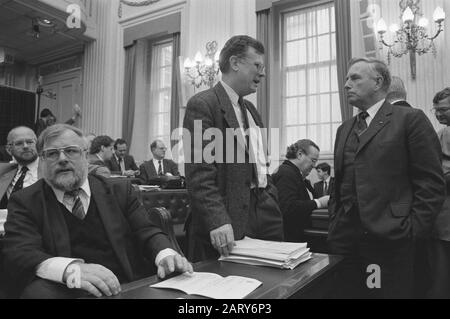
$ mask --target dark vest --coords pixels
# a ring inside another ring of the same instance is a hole
[[[355,130],[356,125],[354,125],[344,147],[343,173],[343,177],[342,182],[339,189],[341,201],[343,204],[345,211],[349,211],[353,206],[357,206],[356,184],[355,181],[355,169],[354,165],[356,153],[359,145],[359,138]]]
[[[71,214],[63,204],[59,203],[61,208],[64,212],[64,217],[68,228],[71,247],[71,254],[73,258],[82,258],[87,263],[99,264],[109,269],[114,273],[121,283],[127,281],[126,277],[119,261],[112,247],[108,238],[102,221],[99,215],[96,203],[93,197],[91,197],[89,208],[85,218],[81,220]]]

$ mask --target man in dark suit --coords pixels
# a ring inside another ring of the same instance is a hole
[[[108,167],[112,174],[128,176],[133,176],[138,175],[139,171],[134,159],[133,156],[127,154],[127,142],[123,139],[117,139],[114,144],[114,153],[110,159],[105,161],[107,167]]]
[[[88,164],[86,156],[86,142],[81,131],[65,124],[56,124],[46,129],[39,138],[37,148],[40,155],[44,179],[17,193],[12,195],[8,207],[8,218],[5,224],[4,254],[6,271],[14,286],[24,298],[69,298],[83,296],[87,292],[98,297],[103,295],[110,296],[120,294],[120,284],[132,281],[150,275],[156,265],[158,275],[162,278],[176,270],[181,272],[188,271],[192,272],[192,267],[186,260],[173,250],[167,235],[151,222],[144,207],[140,204],[129,181],[110,184],[103,178],[88,175]]]
[[[328,239],[331,253],[345,255],[347,258],[342,266],[339,278],[343,282],[338,286],[346,289],[340,292],[339,297],[407,298],[412,296],[415,243],[429,237],[434,220],[443,204],[445,192],[445,185],[441,166],[439,141],[429,120],[421,110],[412,108],[396,107],[385,101],[386,95],[390,85],[390,73],[385,63],[374,59],[360,58],[351,61],[345,86],[350,104],[358,108],[361,112],[351,119],[344,122],[337,132],[335,151],[335,183],[329,204],[330,222]]]
[[[191,215],[186,224],[188,235],[190,259],[195,261],[216,258],[221,254],[226,256],[233,248],[235,239],[240,240],[245,236],[269,240],[283,240],[282,216],[277,203],[276,189],[267,174],[267,161],[262,120],[253,104],[243,99],[246,95],[256,92],[258,85],[265,75],[264,70],[264,46],[258,41],[247,36],[235,36],[228,40],[221,52],[219,64],[223,80],[213,88],[199,93],[188,101],[183,127],[188,130],[184,134],[183,144],[185,153],[186,183],[191,201]]]
[[[393,105],[408,107],[413,107],[406,101],[407,97],[407,92],[403,81],[400,77],[394,76],[392,76],[391,83],[386,99],[386,101]]]
[[[315,198],[319,198],[326,195],[330,195],[332,189],[334,184],[334,178],[330,176],[331,174],[331,168],[329,164],[327,163],[321,163],[316,166],[317,175],[320,180],[321,181],[314,184],[314,190]]]
[[[450,86],[436,94],[433,100],[433,110],[437,119],[441,125],[445,125],[444,129],[439,130],[438,135],[441,146],[442,154],[443,158],[442,165],[446,182],[447,193],[443,207],[438,215],[434,224],[432,240],[430,242],[430,260],[429,265],[431,269],[431,281],[429,297],[434,298],[441,298],[450,299]]]
[[[149,184],[151,181],[160,176],[179,176],[178,165],[173,161],[165,158],[165,154],[167,149],[162,140],[156,140],[151,143],[150,147],[153,157],[151,160],[145,162],[139,167],[140,174],[138,177],[140,178],[143,184]]]
[[[114,140],[110,137],[106,135],[102,135],[94,138],[91,143],[89,150],[89,153],[87,157],[89,165],[89,174],[101,176],[107,178],[111,177],[111,172],[107,166],[107,161],[110,160],[113,155],[113,146]]]
[[[308,188],[309,181],[306,178],[314,167],[316,162],[318,161],[320,149],[316,144],[309,140],[301,140],[288,147],[286,155],[287,160],[281,165],[273,176],[273,181],[278,190],[280,207],[283,214],[284,230],[284,239],[289,242],[305,242],[303,230],[311,226],[311,212],[316,209],[328,207],[329,196],[322,196],[318,199],[313,199],[313,195]]]
[[[9,132],[7,138],[7,151],[14,158],[14,163],[0,163],[0,209],[3,209],[7,207],[9,197],[15,192],[33,184],[38,180],[38,157],[36,149],[36,141],[37,139],[35,134],[29,127],[16,127]]]

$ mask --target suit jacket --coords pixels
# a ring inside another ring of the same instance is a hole
[[[314,194],[315,198],[320,198],[327,195],[330,195],[332,188],[333,190],[334,182],[334,177],[331,177],[329,182],[327,194],[324,194],[324,181],[321,181],[314,184]]]
[[[89,168],[89,174],[94,175],[100,176],[106,178],[112,177],[111,176],[111,172],[108,167],[107,167],[105,162],[98,158],[97,155],[93,154],[89,154],[87,158],[88,158]]]
[[[359,212],[362,225],[369,233],[383,239],[394,240],[412,237],[425,237],[429,236],[433,222],[443,204],[445,193],[445,185],[441,163],[440,147],[437,135],[428,119],[422,111],[412,108],[394,107],[385,101],[365,133],[361,136],[354,162],[356,193],[358,200]],[[353,118],[342,123],[337,132],[335,151],[335,180],[334,189],[331,195],[329,207],[331,221],[329,239],[332,240],[334,228],[341,214],[345,214],[340,197],[340,189],[343,178],[344,147],[350,134],[354,134],[352,129],[357,119]]]
[[[158,174],[152,161],[153,160],[149,160],[140,165],[139,169],[140,173],[138,177],[142,182],[144,185],[148,184],[150,180],[158,176]],[[179,176],[180,174],[178,170],[178,166],[174,161],[167,159],[163,159],[163,172],[164,174],[169,173],[173,175],[174,176]]]
[[[36,266],[45,260],[52,257],[81,257],[71,255],[70,239],[64,216],[52,188],[42,179],[36,183],[20,192],[19,196],[15,192],[10,198],[8,208],[8,218],[5,224],[6,235],[3,241],[4,247],[5,269],[9,277],[18,289],[18,294],[34,279]],[[111,245],[126,276],[127,280],[132,281],[151,274],[154,269],[154,259],[159,251],[166,248],[172,248],[169,240],[163,232],[151,222],[145,209],[139,202],[130,182],[110,183],[101,177],[89,176],[89,183],[91,191],[91,201],[95,200],[101,220]]]
[[[117,161],[116,156],[113,155],[110,160],[105,161],[105,163],[108,168],[111,172],[112,174],[116,174],[120,175],[122,174],[119,162]],[[132,155],[125,155],[124,158],[125,170],[131,170],[136,171],[139,169],[138,168]]]
[[[199,93],[191,98],[188,102],[183,125],[191,134],[183,134],[183,145],[190,150],[185,152],[185,158],[186,184],[190,198],[192,213],[186,224],[190,240],[202,238],[207,246],[209,242],[209,232],[226,224],[232,224],[235,240],[242,239],[245,233],[249,216],[250,195],[254,164],[238,162],[238,156],[248,154],[243,136],[230,134],[230,128],[235,130],[240,128],[232,103],[221,83],[218,83],[215,87]],[[202,147],[195,147],[194,139],[202,139],[201,135],[195,138],[195,134],[203,133],[208,129],[213,129],[221,132],[223,139],[223,144],[218,143],[212,160],[206,161],[202,153],[211,142],[210,140],[202,140]],[[262,128],[263,124],[260,116],[251,102],[244,100],[245,105],[251,114],[257,125]],[[276,189],[269,178],[266,190],[273,198],[277,198]],[[233,145],[233,154],[227,154],[227,144]],[[194,130],[195,122],[201,121],[200,132],[198,128]]]
[[[306,182],[299,169],[293,163],[288,160],[286,160],[279,168],[277,172],[273,176],[273,181],[278,191],[280,208],[282,212],[283,216],[285,236],[285,240],[291,242],[304,242],[303,230],[311,226],[311,212],[318,207],[315,201],[310,199],[307,189]]]
[[[398,100],[400,101],[397,101],[393,103],[392,104],[392,105],[403,106],[408,107],[412,107],[407,101],[403,100]]]
[[[5,163],[0,163],[0,200],[1,200],[7,191],[7,190],[9,186],[12,182],[16,174],[17,174],[18,166],[17,164]]]

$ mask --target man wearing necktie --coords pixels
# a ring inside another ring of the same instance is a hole
[[[139,175],[139,170],[136,164],[134,159],[132,155],[127,154],[128,148],[127,143],[124,139],[118,138],[114,143],[114,153],[110,159],[105,160],[105,163],[111,172],[111,174],[127,176],[131,177],[132,176]]]
[[[330,195],[330,190],[331,192],[334,182],[334,177],[331,177],[331,166],[327,163],[321,163],[316,166],[316,169],[317,175],[320,181],[314,184],[314,192],[315,198],[319,198],[326,195]]]
[[[264,46],[259,41],[247,36],[234,36],[226,42],[220,54],[219,66],[222,73],[222,80],[215,87],[197,94],[188,101],[183,126],[191,134],[184,134],[183,145],[185,152],[186,184],[191,200],[191,214],[186,223],[190,260],[196,261],[217,258],[221,255],[227,256],[232,250],[235,240],[239,240],[246,236],[269,240],[283,240],[283,229],[281,213],[277,203],[277,192],[267,173],[267,150],[264,146],[264,132],[261,117],[252,103],[243,98],[255,92],[265,75],[264,56]],[[206,135],[212,132],[218,135],[203,139],[198,133]]]
[[[63,124],[56,124],[43,131],[37,142],[37,149],[40,155],[43,178],[18,194],[12,194],[8,208],[8,218],[5,224],[6,235],[3,244],[5,272],[13,284],[12,288],[17,295],[26,298],[73,298],[85,296],[89,294],[99,297],[103,295],[110,296],[120,294],[121,285],[156,273],[162,278],[175,271],[184,272],[192,272],[192,267],[187,260],[175,251],[168,237],[148,217],[148,213],[138,200],[130,181],[122,183],[110,183],[107,179],[94,175],[88,175],[88,166],[86,141],[81,131],[74,127]]]
[[[38,158],[36,148],[36,141],[37,139],[35,134],[29,127],[18,127],[11,130],[7,137],[7,151],[14,158],[14,163],[0,163],[0,209],[4,209],[7,208],[8,200],[11,194],[35,183],[38,179]]]
[[[157,178],[161,176],[180,176],[177,163],[169,159],[165,159],[167,148],[162,140],[156,140],[151,143],[150,148],[153,158],[150,160],[145,162],[139,167],[140,175],[138,176],[142,183],[146,185],[156,182]]]
[[[385,100],[391,81],[389,69],[383,61],[366,58],[351,60],[345,87],[350,104],[359,109],[359,114],[343,123],[337,132],[335,151],[335,183],[331,195],[329,208],[330,218],[329,235],[328,239],[331,253],[338,254],[346,256],[338,277],[342,282],[336,285],[342,289],[337,297],[376,298],[407,298],[412,297],[415,243],[429,238],[434,220],[444,201],[445,185],[441,165],[439,140],[429,120],[420,109],[394,107]]]

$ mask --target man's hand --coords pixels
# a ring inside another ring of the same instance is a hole
[[[330,197],[331,196],[328,195],[324,196],[318,199],[319,203],[320,201],[321,207],[322,208],[327,208],[328,206],[328,204]]]
[[[232,250],[235,245],[234,238],[234,233],[231,224],[226,224],[211,231],[210,234],[211,243],[216,250],[218,250],[221,255],[227,257]]]
[[[129,177],[130,177],[135,175],[135,171],[131,170],[127,170],[123,172],[123,175]]]
[[[80,289],[84,290],[88,292],[97,297],[101,297],[103,295],[109,296],[116,295],[121,292],[121,287],[119,282],[117,278],[112,271],[101,265],[95,264],[75,263],[80,269],[80,281],[81,285]],[[63,282],[67,282],[69,274],[66,270],[63,276]]]
[[[193,273],[193,268],[186,258],[178,254],[168,256],[161,260],[158,266],[157,273],[159,278],[164,279],[168,275],[176,271],[182,273],[186,272]]]

